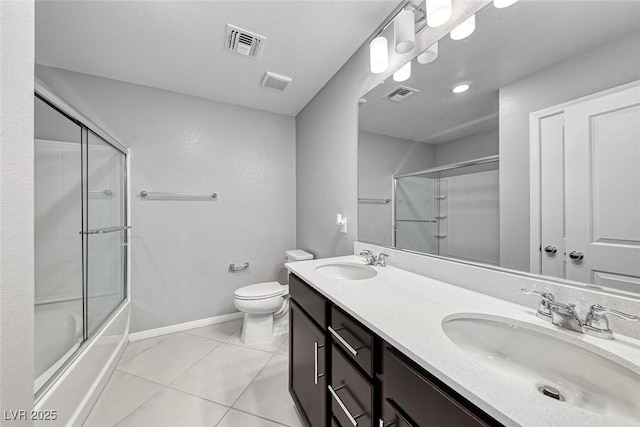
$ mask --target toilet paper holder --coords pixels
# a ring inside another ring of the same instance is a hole
[[[229,264],[229,270],[232,271],[241,271],[247,269],[249,266],[249,261],[246,261],[240,264],[233,263]]]

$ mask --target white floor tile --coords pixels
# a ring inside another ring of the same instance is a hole
[[[225,415],[229,408],[200,398],[167,388],[165,389],[134,411],[116,426],[121,427],[165,427],[185,426],[194,427],[215,426]]]
[[[231,409],[227,414],[217,426],[218,427],[279,427],[282,425],[277,423],[273,422],[248,414],[238,411]]]
[[[123,355],[117,365],[121,365],[127,362],[167,338],[164,334],[163,336],[154,337],[142,340],[131,342],[128,343]]]
[[[248,386],[273,355],[269,353],[248,348],[226,344],[222,344],[173,382],[171,387],[226,405],[231,406]]]
[[[111,427],[121,420],[163,388],[161,385],[116,370],[114,372],[91,412],[84,425],[86,427]]]
[[[288,358],[280,355],[275,355],[246,390],[244,392],[240,398],[232,407],[270,419],[291,426],[302,426],[295,410],[293,401],[288,391]]]
[[[211,339],[222,341],[226,340],[228,338],[241,328],[242,324],[242,319],[232,321],[188,330],[184,331],[184,332],[189,334]]]
[[[251,344],[243,344],[240,338],[241,332],[240,330],[229,337],[225,342],[231,344],[257,349],[270,352],[276,352],[282,344],[287,338],[286,334],[274,337],[269,341],[261,343]]]
[[[175,379],[208,353],[218,346],[218,342],[186,334],[178,333],[167,336],[164,340],[118,367],[119,370],[163,384],[168,384]]]
[[[277,354],[282,355],[288,357],[289,355],[289,342],[288,335],[287,337],[278,349],[277,352]]]

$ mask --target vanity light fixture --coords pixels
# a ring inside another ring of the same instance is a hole
[[[471,86],[471,84],[469,83],[459,83],[451,88],[451,90],[454,94],[458,94],[468,91]]]
[[[494,6],[494,7],[499,8],[505,8],[510,6],[517,2],[519,0],[493,0]]]
[[[451,39],[456,40],[461,40],[471,35],[474,31],[476,26],[475,23],[475,14],[454,28],[450,33]]]
[[[382,73],[387,70],[388,66],[388,46],[387,39],[382,36],[378,36],[371,41],[370,46],[370,68],[372,73],[377,74]]]
[[[452,14],[452,0],[426,0],[426,8],[427,22],[428,26],[433,28],[441,26],[449,20]]]
[[[415,47],[415,17],[413,12],[405,9],[398,14],[394,20],[394,41],[396,53],[402,54],[410,52]]]
[[[393,77],[394,81],[399,82],[405,81],[410,78],[411,74],[411,61],[409,61],[397,71],[393,74]]]
[[[438,56],[438,42],[436,42],[428,48],[417,56],[418,63],[423,64],[428,64],[435,61]]]

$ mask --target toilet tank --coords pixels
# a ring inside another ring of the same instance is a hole
[[[286,251],[286,262],[292,262],[308,260],[314,259],[312,254],[302,250],[296,249],[292,250],[290,250]]]

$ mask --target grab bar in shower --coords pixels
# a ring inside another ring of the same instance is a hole
[[[206,199],[213,200],[217,198],[217,193],[188,193],[166,192],[149,192],[143,189],[140,193],[141,198],[150,199],[154,198],[165,199]]]
[[[84,234],[88,235],[93,234],[103,234],[126,230],[131,229],[131,226],[117,226],[115,227],[111,227],[101,228],[83,231],[79,232],[79,234]]]
[[[391,200],[391,199],[371,198],[359,198],[358,201],[363,203],[382,204],[388,204]]]
[[[112,192],[114,191],[107,189],[103,190],[89,190],[88,193],[91,194],[100,194],[108,196],[110,196],[114,193]]]

